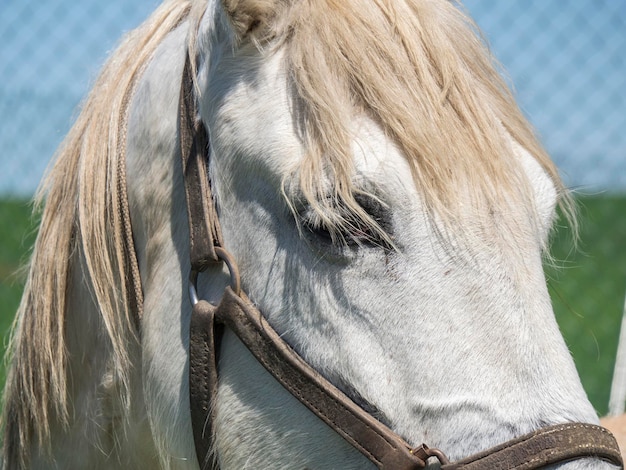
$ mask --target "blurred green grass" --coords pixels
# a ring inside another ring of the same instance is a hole
[[[566,341],[574,357],[584,387],[592,403],[601,415],[608,411],[608,402],[626,290],[626,195],[605,195],[601,196],[581,196],[577,197],[580,242],[574,252],[570,231],[564,227],[558,227],[551,248],[557,267],[546,266],[547,279],[556,317]]]
[[[566,341],[572,352],[584,386],[592,402],[599,413],[606,414],[626,286],[626,196],[581,196],[576,199],[579,206],[580,242],[578,250],[574,251],[570,232],[567,227],[557,227],[551,249],[557,266],[546,266],[548,285],[553,302],[556,316]],[[26,263],[28,254],[35,237],[35,224],[30,215],[30,205],[26,200],[0,200],[0,332],[6,345],[7,335],[20,299],[24,277],[14,273]],[[0,383],[4,382],[4,368],[0,372]]]
[[[28,201],[17,199],[0,199],[0,333],[2,340],[2,352],[3,358],[8,340],[8,336],[15,312],[19,304],[26,274],[21,268],[25,266],[36,234],[36,223],[31,216],[32,206]],[[0,385],[4,383],[5,375],[4,360],[0,364]]]

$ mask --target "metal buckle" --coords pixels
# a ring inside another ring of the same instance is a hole
[[[230,286],[234,293],[239,296],[241,291],[241,285],[238,267],[232,255],[228,251],[221,247],[213,247],[218,259],[225,264],[228,268],[230,276]],[[196,305],[199,301],[197,290],[197,282],[199,274],[205,270],[206,266],[202,270],[197,270],[191,269],[189,279],[189,298],[192,306]]]
[[[422,445],[411,450],[410,453],[414,455],[425,462],[427,462],[428,459],[433,457],[437,459],[441,465],[446,465],[450,463],[450,462],[446,455],[440,450],[436,448],[429,448],[426,444],[422,444]]]

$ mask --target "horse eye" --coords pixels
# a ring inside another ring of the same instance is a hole
[[[345,207],[336,207],[336,212],[330,215],[331,219],[337,219],[338,223],[332,225],[324,220],[319,214],[314,213],[312,209],[308,208],[299,213],[300,225],[322,242],[350,246],[368,246],[389,248],[391,236],[389,229],[390,226],[388,212],[381,202],[372,198],[363,196],[356,196],[356,200],[364,211],[378,227],[373,226],[355,214],[349,213]]]
[[[333,235],[330,230],[325,226],[321,224],[313,224],[305,220],[302,224],[306,229],[309,232],[324,241],[331,243],[334,239]]]
[[[305,220],[301,223],[306,230],[317,238],[324,242],[338,244],[344,244],[350,246],[355,246],[367,244],[376,244],[377,238],[372,228],[367,226],[363,223],[358,226],[350,224],[331,229],[323,224],[313,224]]]

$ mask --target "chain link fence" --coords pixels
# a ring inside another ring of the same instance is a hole
[[[591,0],[565,3],[560,0],[466,0],[465,5],[485,33],[495,53],[508,71],[522,107],[535,125],[569,185],[586,191],[626,189],[626,3],[622,0]],[[68,1],[3,0],[0,4],[0,158],[0,194],[27,196],[31,194],[56,147],[69,127],[76,109],[108,52],[123,33],[136,25],[155,8],[158,0]]]
[[[66,0],[49,0],[42,2],[31,0],[0,0],[0,150],[0,195],[30,197],[61,140],[69,129],[81,100],[86,94],[108,52],[113,49],[123,33],[137,26],[158,5],[158,0],[113,0],[109,1],[83,0],[79,2]]]
[[[496,55],[508,71],[518,95],[520,104],[538,130],[545,144],[570,186],[585,191],[608,189],[626,191],[626,3],[622,0],[593,0],[565,2],[558,0],[518,0],[503,2],[492,0],[466,0],[465,4],[485,33]]]
[[[483,30],[495,53],[508,72],[522,108],[538,130],[546,146],[562,171],[567,184],[582,193],[626,193],[626,2],[622,0],[591,0],[566,2],[559,0],[465,0],[465,6]],[[137,25],[156,7],[158,0],[83,0],[79,2],[67,0],[0,0],[0,189],[0,197],[30,197],[55,150],[70,126],[77,108],[109,51],[113,49],[121,34]],[[580,368],[586,370],[583,379],[592,399],[601,412],[605,411],[626,281],[626,207],[622,198],[616,196],[601,202],[589,201],[590,209],[581,212],[583,253],[574,258],[569,253],[568,245],[558,246],[557,258],[565,258],[567,269],[548,272],[559,321]]]

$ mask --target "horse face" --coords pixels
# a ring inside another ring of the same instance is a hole
[[[299,102],[285,72],[283,51],[279,48],[262,52],[245,43],[222,49],[219,60],[205,65],[199,77],[204,96],[200,111],[211,135],[211,176],[213,180],[225,243],[239,264],[244,289],[276,329],[313,366],[367,410],[415,445],[424,442],[447,451],[453,460],[546,425],[569,421],[595,422],[597,418],[584,393],[553,315],[542,269],[542,253],[554,214],[557,193],[550,177],[528,152],[512,141],[511,152],[531,192],[534,210],[512,206],[510,212],[479,213],[469,206],[456,225],[441,224],[428,207],[404,155],[376,122],[365,115],[354,115],[351,122],[354,198],[384,234],[354,223],[338,234],[324,225],[324,218],[301,193],[297,169],[308,152],[299,125]],[[253,456],[256,462],[272,465],[276,456],[291,464],[364,468],[360,456],[273,381],[233,336],[227,334],[222,347],[216,442],[223,463],[237,467]],[[339,200],[326,207],[328,220],[344,217],[349,210]],[[510,226],[521,228],[512,238],[501,233]],[[333,180],[327,179],[328,197],[333,198]],[[231,442],[246,442],[245,453]]]

